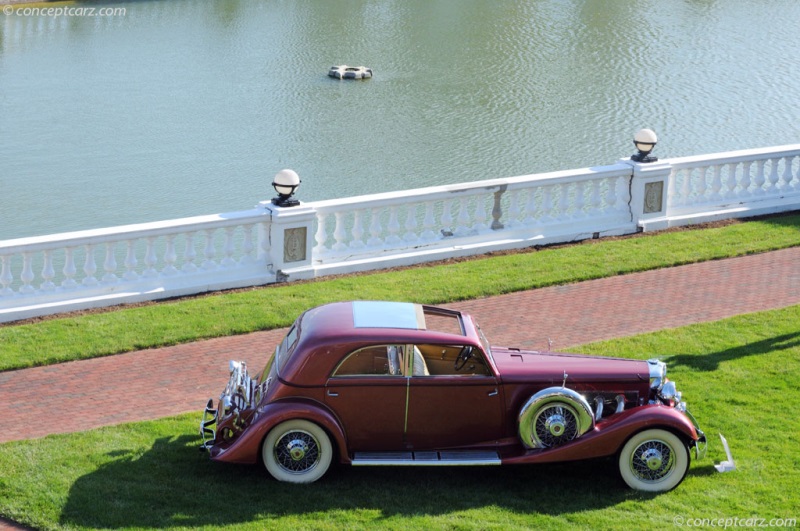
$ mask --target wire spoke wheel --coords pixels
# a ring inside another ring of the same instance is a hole
[[[276,443],[274,449],[275,458],[279,465],[289,472],[306,472],[312,470],[319,462],[320,455],[318,443],[311,434],[299,430],[286,433]]]
[[[550,447],[559,445],[572,440],[576,438],[578,434],[578,419],[574,409],[563,403],[554,403],[543,408],[537,413],[534,419],[534,423],[535,439],[538,440],[543,447]]]
[[[333,448],[328,434],[319,426],[309,421],[298,419],[284,422],[273,428],[265,438],[262,447],[262,458],[265,466],[269,473],[278,480],[293,483],[309,483],[315,481],[324,475],[328,469],[333,455]]]
[[[664,492],[676,487],[684,478],[689,468],[689,453],[686,443],[673,433],[662,429],[648,429],[635,434],[626,443],[620,451],[618,459],[619,471],[622,478],[630,487],[636,490],[652,492]]]
[[[655,440],[647,441],[636,448],[631,456],[631,469],[638,478],[644,481],[657,481],[662,479],[675,469],[675,461],[673,449],[662,441]]]

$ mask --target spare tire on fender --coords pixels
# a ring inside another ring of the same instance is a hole
[[[563,387],[551,387],[542,390],[533,395],[522,408],[518,417],[519,435],[524,445],[529,448],[547,448],[560,445],[578,438],[594,428],[595,420],[591,408],[585,398],[573,390]]]

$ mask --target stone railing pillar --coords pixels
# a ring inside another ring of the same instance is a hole
[[[622,162],[632,165],[633,171],[631,183],[631,211],[632,219],[643,231],[658,230],[668,227],[667,210],[667,200],[669,185],[669,180],[672,168],[668,162],[658,162],[640,163],[625,158]]]
[[[269,244],[269,253],[266,258],[268,266],[274,273],[278,282],[301,279],[312,278],[314,274],[312,263],[312,252],[314,236],[313,225],[316,218],[316,208],[302,203],[297,206],[285,207],[277,206],[268,201],[258,203],[269,213],[271,220],[267,234],[260,236],[268,238]]]

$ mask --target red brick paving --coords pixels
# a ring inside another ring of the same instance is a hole
[[[494,344],[543,349],[551,337],[555,349],[601,339],[608,339],[800,303],[800,247],[769,253],[627,275],[464,302],[448,305],[472,313]],[[202,409],[209,396],[217,397],[227,380],[227,360],[240,359],[259,370],[285,331],[275,330],[50,366],[0,373],[0,404],[5,404],[0,429],[0,442],[40,437],[50,434],[79,431],[124,422],[153,419]]]

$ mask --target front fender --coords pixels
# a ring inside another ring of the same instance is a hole
[[[308,400],[283,400],[259,407],[251,423],[228,448],[213,447],[210,451],[211,460],[234,463],[252,464],[257,462],[260,455],[262,442],[271,429],[282,422],[295,419],[307,420],[315,423],[322,427],[331,437],[339,452],[340,462],[349,463],[350,459],[347,453],[346,437],[335,416],[326,408],[317,402]]]
[[[657,428],[669,429],[688,441],[698,441],[699,436],[691,420],[683,413],[671,407],[663,405],[645,405],[616,414],[597,423],[594,429],[577,439],[563,445],[542,450],[530,450],[522,454],[503,458],[502,463],[507,464],[540,463],[589,459],[614,455],[632,435],[644,429]]]

